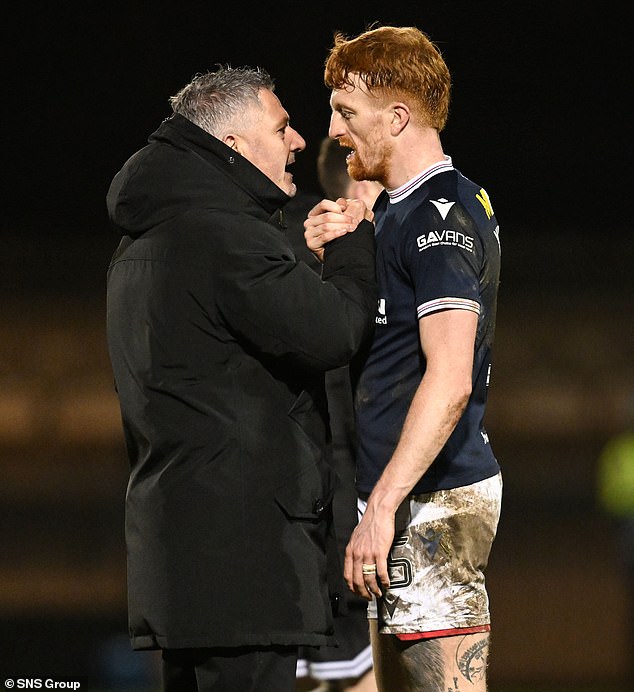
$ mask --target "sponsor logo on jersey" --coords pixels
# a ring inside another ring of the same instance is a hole
[[[460,248],[469,252],[473,252],[474,246],[474,238],[460,231],[450,230],[442,229],[444,230],[432,231],[417,238],[417,244],[420,252],[434,246],[455,246]]]
[[[490,199],[486,191],[481,187],[479,194],[476,194],[476,199],[480,202],[483,207],[488,219],[490,219],[494,214]]]
[[[383,298],[378,298],[378,304],[377,311],[378,309],[378,314],[375,319],[376,324],[380,324],[387,325],[386,304],[386,300]]]
[[[444,198],[441,198],[437,200],[431,200],[429,201],[436,207],[444,222],[450,210],[455,203]]]

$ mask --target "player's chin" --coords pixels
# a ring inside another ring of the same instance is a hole
[[[367,173],[361,161],[356,157],[354,157],[347,162],[347,170],[350,177],[358,181],[367,179]]]

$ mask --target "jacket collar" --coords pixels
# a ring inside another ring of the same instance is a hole
[[[155,132],[149,137],[149,141],[164,141],[193,150],[210,163],[219,168],[271,215],[290,200],[289,196],[276,185],[248,160],[222,142],[179,114],[174,114],[163,122]]]

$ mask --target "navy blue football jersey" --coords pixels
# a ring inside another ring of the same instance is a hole
[[[472,393],[464,413],[443,449],[412,491],[416,494],[468,485],[496,474],[500,470],[483,423],[490,375],[500,268],[499,228],[487,193],[454,168],[450,158],[446,158],[397,190],[382,193],[375,206],[379,298],[374,339],[359,376],[355,398],[358,437],[357,490],[363,494],[371,492],[396,447],[410,404],[424,374],[426,365],[419,338],[419,319],[436,311],[452,309],[470,310],[478,315],[472,382]]]

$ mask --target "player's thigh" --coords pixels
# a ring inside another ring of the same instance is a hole
[[[489,632],[458,635],[439,639],[443,649],[443,658],[446,664],[447,684],[459,689],[466,688],[473,692],[485,692],[489,650]]]
[[[373,651],[375,675],[379,692],[444,692],[466,688],[473,692],[485,692],[489,637],[488,633],[482,633],[406,641],[400,641],[396,635],[379,634],[376,619],[370,619],[370,629]]]
[[[369,619],[375,675],[379,692],[429,692],[446,692],[444,685],[445,677],[443,657],[443,651],[438,639],[411,641],[400,641],[396,635],[378,633],[377,619]]]

